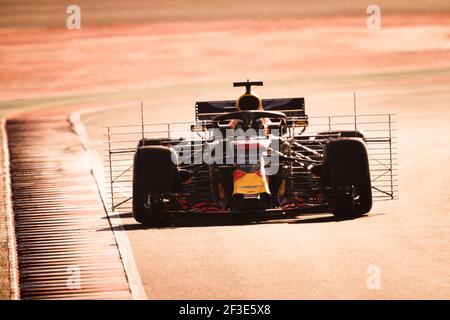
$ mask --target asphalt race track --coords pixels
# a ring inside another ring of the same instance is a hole
[[[139,272],[148,297],[153,299],[312,299],[437,298],[447,297],[450,291],[448,263],[449,259],[449,194],[446,186],[449,176],[448,170],[449,153],[444,151],[449,142],[447,119],[449,114],[446,104],[450,96],[449,86],[438,86],[420,82],[416,84],[401,84],[386,90],[384,86],[375,85],[360,92],[359,100],[365,111],[372,109],[397,113],[400,181],[400,200],[377,202],[368,216],[348,221],[337,221],[329,214],[300,216],[294,219],[269,220],[260,222],[244,220],[210,219],[178,219],[174,228],[146,229],[137,224],[126,209],[118,212],[130,241]],[[101,155],[101,138],[98,126],[99,119],[105,123],[119,123],[125,119],[139,122],[138,109],[126,108],[83,116]],[[308,108],[310,113],[320,109],[320,114],[336,113],[331,104],[345,105],[344,100],[351,98],[317,92],[312,97],[320,96],[321,100]],[[374,269],[381,272],[380,289],[367,289]],[[177,115],[172,111],[152,113],[150,107],[146,117],[156,123],[160,115]]]

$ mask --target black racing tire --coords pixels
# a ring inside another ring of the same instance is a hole
[[[162,145],[162,139],[156,138],[146,138],[144,139],[140,139],[138,143],[138,148],[140,148],[146,146],[158,146]]]
[[[137,149],[134,157],[133,174],[133,193],[132,204],[133,216],[137,222],[150,226],[160,223],[163,219],[163,209],[160,201],[160,195],[170,193],[176,191],[177,177],[178,170],[176,165],[172,160],[172,149],[162,146],[145,146]],[[146,203],[149,195],[151,200],[150,203]]]
[[[181,142],[184,139],[177,139],[159,138],[145,138],[139,140],[138,145],[137,147],[140,148],[146,146],[166,146]]]
[[[354,218],[368,213],[372,207],[372,198],[370,172],[367,150],[365,142],[361,139],[357,138],[340,138],[342,139],[330,140],[325,146],[324,154],[323,177],[325,186],[329,188],[329,203],[331,211],[336,217],[343,218]]]

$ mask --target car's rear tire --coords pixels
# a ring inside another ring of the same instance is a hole
[[[324,156],[323,177],[324,183],[329,191],[329,203],[331,211],[336,217],[343,218],[352,218],[360,216],[369,212],[372,206],[372,201],[371,182],[367,149],[363,140],[358,138],[340,138],[342,139],[331,140],[325,145]]]
[[[162,146],[145,146],[137,149],[134,159],[133,174],[133,195],[132,204],[133,216],[137,222],[150,226],[156,225],[162,222],[163,218],[163,206],[161,202],[161,195],[170,193],[176,191],[177,177],[177,166],[172,160],[172,155],[173,151],[170,148]]]

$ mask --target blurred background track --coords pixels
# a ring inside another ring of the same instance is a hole
[[[87,26],[155,23],[168,22],[201,22],[225,20],[240,20],[244,19],[257,20],[290,18],[346,16],[359,16],[362,22],[365,22],[365,17],[360,14],[365,12],[367,7],[372,4],[380,6],[386,15],[401,13],[405,15],[442,13],[450,10],[450,2],[443,0],[398,0],[394,1],[386,0],[346,0],[342,1],[330,0],[317,1],[313,0],[264,0],[252,1],[230,0],[172,0],[158,1],[136,0],[99,0],[95,1],[85,0],[41,0],[37,1],[29,0],[0,0],[0,27],[20,27],[25,28],[48,27],[60,27],[65,24],[66,15],[64,14],[68,5],[76,4],[82,8],[83,24]]]

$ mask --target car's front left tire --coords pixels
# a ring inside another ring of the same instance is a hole
[[[176,190],[178,168],[173,161],[173,152],[170,148],[162,146],[145,146],[137,149],[134,159],[133,170],[133,193],[132,204],[133,216],[137,222],[150,226],[158,225],[163,219],[164,212],[163,208],[161,195],[170,193]]]

